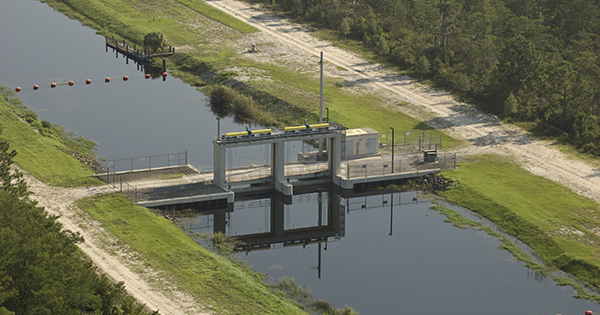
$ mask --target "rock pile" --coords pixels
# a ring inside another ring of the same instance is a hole
[[[98,162],[93,158],[85,156],[77,152],[67,149],[62,148],[64,151],[69,154],[75,157],[81,162],[90,167],[93,171],[98,172],[99,168],[103,169],[105,167],[100,163]]]
[[[443,190],[449,187],[454,186],[454,182],[439,175],[435,173],[431,173],[413,180],[412,181],[412,186],[418,189],[433,192]]]

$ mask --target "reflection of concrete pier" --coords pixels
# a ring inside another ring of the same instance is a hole
[[[234,251],[248,251],[260,249],[270,249],[272,244],[283,244],[283,246],[300,245],[306,245],[317,242],[325,242],[330,238],[340,239],[344,234],[345,211],[341,211],[339,195],[330,195],[327,199],[327,204],[322,204],[323,197],[319,196],[317,225],[312,227],[308,227],[286,230],[284,224],[284,211],[286,203],[284,199],[276,196],[271,199],[270,212],[270,231],[262,233],[255,233],[235,236],[239,242]],[[219,230],[217,229],[225,226],[224,222],[218,222],[215,216],[214,228],[214,232],[221,232],[226,233],[225,229]],[[325,222],[322,221],[324,212],[326,216]]]

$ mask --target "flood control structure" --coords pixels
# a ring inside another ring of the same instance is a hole
[[[286,127],[279,129],[245,130],[247,131],[228,133],[219,137],[213,141],[213,150],[214,156],[213,161],[214,173],[213,178],[214,184],[225,189],[229,186],[226,177],[226,150],[244,146],[263,145],[270,145],[271,163],[271,177],[275,190],[289,196],[293,195],[293,185],[286,179],[285,170],[285,149],[286,143],[296,141],[325,140],[326,144],[329,171],[327,177],[334,182],[339,182],[339,172],[342,159],[341,155],[343,151],[342,140],[345,130],[343,126],[331,123],[317,124]]]

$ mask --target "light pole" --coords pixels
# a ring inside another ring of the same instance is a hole
[[[217,140],[220,136],[220,118],[218,117],[216,117],[216,119],[218,123],[218,127]]]
[[[392,131],[392,160],[391,165],[392,169],[392,173],[394,173],[394,128],[392,127],[390,127]]]
[[[329,108],[327,107],[325,107],[326,111],[326,118],[327,116],[326,122],[329,123]]]

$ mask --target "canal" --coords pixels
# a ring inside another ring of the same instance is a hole
[[[557,287],[552,279],[539,279],[506,252],[498,249],[499,241],[482,232],[457,228],[445,222],[443,216],[429,209],[432,203],[413,192],[392,193],[364,192],[341,193],[327,186],[297,195],[290,201],[268,195],[240,198],[231,209],[222,209],[181,219],[187,229],[202,234],[220,230],[230,236],[267,237],[271,234],[298,236],[288,244],[273,238],[268,246],[245,249],[233,256],[268,274],[268,281],[276,281],[282,277],[293,277],[298,284],[308,287],[317,297],[340,307],[350,305],[362,314],[416,314],[420,313],[467,314],[578,314],[597,306],[592,302],[573,299],[574,290],[569,287]],[[217,121],[206,105],[206,97],[194,88],[174,78],[146,80],[135,64],[105,51],[102,37],[37,1],[29,0],[0,0],[0,83],[24,88],[18,97],[42,118],[98,142],[98,155],[109,160],[162,154],[187,150],[191,162],[199,166],[212,164],[212,140],[217,131]],[[249,152],[233,152],[232,161],[267,159],[266,150],[259,149]],[[220,120],[221,132],[245,129],[228,117]],[[453,208],[469,217],[476,218],[467,209]],[[63,83],[74,80],[76,85],[70,88]],[[55,90],[50,88],[51,81],[60,84]],[[104,83],[105,76],[113,78],[112,83]],[[119,79],[125,74],[131,78],[126,82]],[[41,85],[39,91],[30,89],[35,84]],[[83,84],[86,78],[94,82],[90,85]]]

